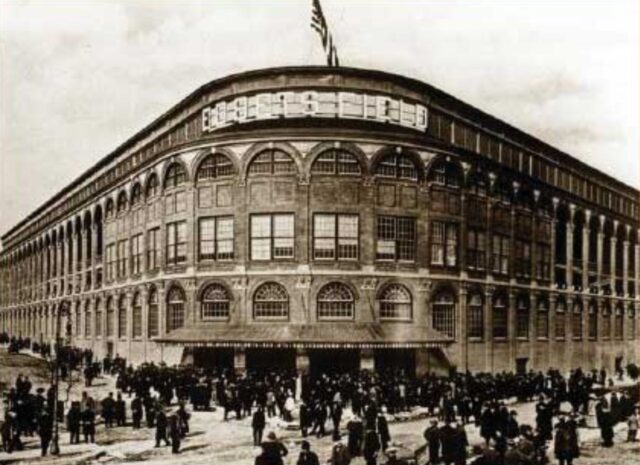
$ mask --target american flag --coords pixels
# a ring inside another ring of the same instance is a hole
[[[322,10],[319,0],[312,0],[312,6],[311,27],[317,31],[320,36],[327,59],[327,66],[339,66],[339,60],[336,47],[333,42],[333,39],[329,30],[327,22]]]

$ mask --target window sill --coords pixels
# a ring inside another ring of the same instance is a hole
[[[213,317],[205,317],[201,318],[202,323],[203,322],[210,322],[227,323],[231,320],[230,319],[229,317],[217,317],[219,318]]]
[[[414,319],[410,318],[401,318],[385,317],[381,317],[380,320],[381,323],[388,322],[395,323],[393,322],[402,323],[412,323]]]
[[[505,337],[493,337],[493,342],[507,342],[507,338]]]
[[[468,337],[468,342],[479,343],[485,342],[483,341],[485,340],[481,337]]]
[[[518,336],[520,337],[516,337],[517,342],[518,341],[527,342],[531,339],[527,336]]]

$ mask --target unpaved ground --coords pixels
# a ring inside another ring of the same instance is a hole
[[[61,435],[61,455],[56,458],[50,457],[40,458],[37,437],[26,439],[26,450],[11,454],[0,452],[0,465],[34,463],[40,465],[89,465],[101,463],[135,464],[143,462],[155,465],[205,465],[242,465],[251,464],[257,451],[252,445],[250,419],[222,421],[222,411],[218,410],[214,412],[193,412],[190,433],[183,443],[181,455],[172,455],[168,447],[154,448],[153,429],[134,430],[129,427],[106,430],[100,424],[97,429],[96,444],[68,445],[68,436],[64,430]],[[581,429],[582,457],[575,461],[575,465],[640,465],[640,443],[632,444],[621,443],[626,436],[626,425],[618,425],[616,432],[616,446],[612,449],[604,449],[598,445],[599,430],[593,428]],[[50,378],[46,363],[27,355],[8,355],[5,349],[0,348],[0,383],[13,384],[18,374],[29,375],[35,386],[47,384]],[[422,432],[427,425],[426,419],[390,424],[393,441],[401,444],[403,449],[413,450],[422,444]],[[290,450],[285,464],[295,464],[299,448],[300,436],[298,432],[282,430],[275,421],[267,430],[274,429]],[[97,379],[93,387],[87,390],[97,401],[114,388],[114,380],[109,377]],[[328,436],[321,439],[311,438],[312,448],[318,452],[322,463],[326,463],[332,442]],[[513,405],[518,412],[520,422],[533,423],[534,407],[532,403]],[[481,442],[476,427],[469,424],[467,430],[471,444]],[[78,398],[84,387],[77,378],[70,394],[72,399]],[[360,465],[365,462],[359,457],[351,464]],[[62,388],[62,397],[67,398]]]

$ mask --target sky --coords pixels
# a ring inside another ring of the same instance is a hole
[[[0,234],[5,232],[92,165],[200,85],[231,73],[272,66],[325,64],[319,39],[309,25],[311,0],[178,0],[42,1],[0,0]],[[475,0],[321,0],[343,65],[384,70],[423,80],[545,141],[628,184],[640,188],[639,82],[640,14],[639,0]]]

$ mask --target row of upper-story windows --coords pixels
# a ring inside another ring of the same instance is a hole
[[[521,277],[529,277],[532,273],[532,243],[524,239],[515,239],[515,261],[511,262],[512,237],[477,227],[468,229],[466,243],[460,244],[460,222],[432,220],[430,224],[429,249],[429,262],[432,267],[456,269],[460,267],[461,244],[463,245],[468,269],[508,275],[513,265],[515,274]],[[168,266],[186,263],[188,243],[187,220],[168,223],[164,229],[164,246],[160,243],[161,227],[146,230],[146,240],[139,234],[106,245],[106,279],[110,280],[142,272],[142,256],[146,254],[146,269],[151,272],[161,266],[160,248],[164,247],[164,263]],[[311,221],[311,258],[315,261],[359,261],[361,246],[360,215],[356,213],[323,213],[313,213]],[[296,259],[296,217],[293,212],[249,214],[248,259],[257,262]],[[375,219],[374,256],[377,262],[415,263],[419,245],[417,218],[408,216],[377,215]],[[236,239],[233,216],[199,217],[194,233],[196,244],[196,262],[231,261],[235,258]],[[548,280],[551,264],[550,245],[543,241],[535,243],[536,250],[535,277]]]

